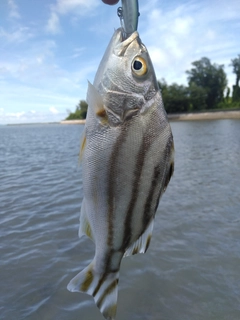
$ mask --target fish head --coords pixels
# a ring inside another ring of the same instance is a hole
[[[103,98],[104,106],[112,125],[121,123],[139,113],[144,113],[149,107],[153,98],[159,90],[153,66],[148,52],[145,46],[142,42],[137,31],[125,40],[123,41],[122,30],[117,28],[110,42],[101,62],[94,81],[94,85]]]

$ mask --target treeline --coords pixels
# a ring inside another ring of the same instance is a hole
[[[87,102],[84,100],[80,100],[79,104],[76,107],[76,108],[75,112],[68,112],[69,114],[67,118],[65,119],[68,120],[85,119],[86,119],[87,112],[88,106]]]
[[[158,82],[161,90],[165,108],[168,113],[174,113],[189,112],[219,109],[240,108],[240,89],[239,85],[240,77],[240,53],[237,58],[231,60],[231,65],[233,68],[233,72],[236,76],[236,82],[232,89],[232,94],[230,97],[230,89],[227,85],[227,76],[224,70],[224,65],[219,65],[215,63],[211,63],[210,59],[204,57],[197,61],[193,62],[191,70],[186,70],[188,83],[187,86],[174,83],[170,85],[163,79]],[[76,107],[76,111],[73,113],[70,112],[66,120],[75,119],[85,119],[87,111],[87,102],[82,99]]]
[[[193,62],[191,70],[186,71],[189,86],[179,85],[175,83],[168,85],[164,79],[158,82],[161,89],[165,108],[168,113],[188,112],[218,109],[223,109],[240,107],[240,90],[239,86],[240,72],[240,54],[238,58],[231,60],[231,66],[233,66],[233,71],[236,75],[236,83],[232,89],[232,96],[230,96],[230,89],[227,85],[227,77],[224,69],[224,65],[212,64],[210,60],[205,57],[197,61]]]

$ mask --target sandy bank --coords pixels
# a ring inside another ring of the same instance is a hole
[[[168,117],[170,121],[183,121],[204,120],[208,120],[229,119],[240,119],[240,110],[235,110],[237,111],[221,111],[211,112],[191,113],[172,114],[168,114]],[[62,124],[85,124],[85,120],[66,120],[59,122]]]
[[[86,120],[82,120],[78,119],[79,120],[64,120],[59,123],[61,124],[85,124]]]
[[[237,111],[223,111],[209,112],[195,113],[175,114],[169,114],[168,117],[170,121],[182,121],[201,120],[210,120],[229,119],[240,119],[240,110],[235,110]]]

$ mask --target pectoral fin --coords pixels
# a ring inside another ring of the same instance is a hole
[[[93,110],[96,116],[101,124],[104,125],[108,124],[108,118],[104,105],[102,97],[94,86],[89,82],[88,81],[88,84],[87,101],[90,108],[93,108]]]
[[[139,253],[145,253],[147,250],[149,246],[151,239],[154,222],[154,219],[152,219],[144,233],[139,237],[137,241],[132,244],[125,252],[124,257],[132,255]]]

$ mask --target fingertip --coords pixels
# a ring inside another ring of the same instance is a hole
[[[118,3],[120,1],[118,0],[102,0],[102,2],[104,2],[106,4],[110,5],[114,5]]]

